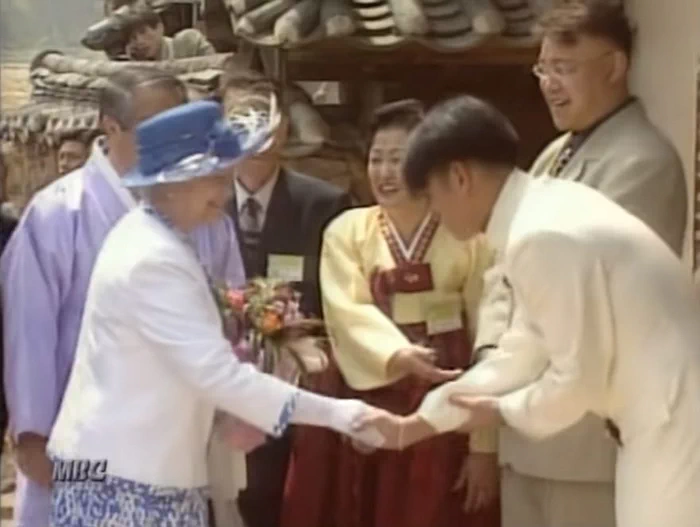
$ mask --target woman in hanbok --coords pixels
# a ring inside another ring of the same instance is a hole
[[[430,211],[426,200],[408,195],[399,170],[409,133],[421,121],[422,109],[418,101],[399,101],[377,111],[368,157],[368,176],[378,205],[349,210],[332,222],[325,232],[320,271],[323,307],[333,349],[336,378],[330,370],[319,384],[328,393],[362,400],[396,414],[411,414],[432,386],[453,378],[472,364],[472,344],[484,273],[493,259],[482,238],[465,243],[454,240]],[[470,454],[470,440],[466,435],[448,434],[414,446],[402,452],[378,451],[365,456],[350,443],[327,431],[298,426],[285,496],[283,527],[498,527],[498,471],[493,433],[471,438],[473,462],[464,464]],[[484,474],[489,481],[475,481],[479,474]],[[461,473],[462,465],[474,468]],[[465,487],[464,475],[471,479]]]
[[[124,178],[125,185],[143,189],[145,205],[127,214],[108,234],[92,274],[75,360],[68,387],[47,448],[55,464],[51,522],[53,526],[202,527],[207,525],[207,479],[206,452],[217,408],[270,435],[279,436],[290,422],[327,427],[378,446],[378,436],[353,434],[352,423],[374,411],[361,401],[340,401],[305,392],[238,361],[222,329],[222,321],[206,275],[191,246],[190,232],[200,225],[216,220],[232,193],[231,165],[264,145],[268,127],[263,132],[235,133],[223,118],[219,104],[203,100],[176,107],[148,120],[138,126],[139,170]]]

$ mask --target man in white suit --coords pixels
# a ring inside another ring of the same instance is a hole
[[[649,120],[641,103],[630,94],[628,76],[633,44],[633,33],[620,2],[608,0],[569,0],[556,3],[542,15],[539,24],[543,37],[539,60],[533,68],[556,128],[564,133],[547,147],[534,163],[530,173],[536,176],[547,175],[585,184],[598,190],[646,223],[680,256],[682,252],[687,215],[687,190],[681,162],[674,148]],[[500,430],[499,457],[502,468],[502,527],[614,527],[614,492],[615,443],[608,435],[616,435],[615,428],[608,426],[612,434],[601,433],[606,427],[601,419],[588,414],[576,425],[546,440],[536,442],[507,428]],[[497,277],[501,272],[497,268],[492,271],[484,306],[489,305],[490,315],[501,316],[501,327],[507,327],[513,308],[512,291]],[[481,333],[476,339],[484,357],[497,348],[498,339]],[[488,326],[491,333],[494,326],[492,318]]]
[[[506,282],[512,287],[518,310],[498,349],[459,379],[432,391],[415,415],[379,423],[392,446],[402,447],[434,434],[452,430],[504,424],[534,439],[543,439],[571,427],[588,412],[613,421],[621,433],[616,466],[615,508],[618,527],[696,527],[700,516],[700,401],[700,309],[681,262],[651,228],[599,193],[582,184],[547,177],[533,178],[515,168],[518,137],[508,120],[490,105],[471,97],[461,97],[436,106],[413,134],[405,159],[406,184],[414,191],[426,191],[447,228],[461,240],[483,231],[501,254]],[[560,516],[560,526],[569,525],[565,510]]]

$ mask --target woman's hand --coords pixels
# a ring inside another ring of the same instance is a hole
[[[401,450],[436,434],[435,430],[425,421],[416,414],[405,417],[395,415],[380,409],[373,409],[373,411],[366,413],[358,418],[353,424],[353,432],[360,434],[368,430],[375,429],[383,438],[383,442],[380,447],[384,449]],[[355,448],[364,453],[369,453],[375,450],[374,445],[369,445],[357,439],[353,439],[353,444]]]
[[[436,354],[434,350],[417,345],[411,347],[399,350],[392,356],[387,365],[387,373],[390,377],[394,377],[406,375],[412,375],[420,379],[427,381],[432,384],[437,384],[449,381],[458,377],[464,372],[460,369],[444,370],[435,366]]]

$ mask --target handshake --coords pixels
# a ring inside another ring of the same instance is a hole
[[[433,411],[434,406],[427,404],[430,395],[416,413],[406,416],[399,416],[380,409],[365,405],[363,410],[353,419],[348,435],[352,438],[353,444],[358,451],[369,453],[378,448],[397,450],[402,450],[414,444],[439,434],[454,431],[467,434],[479,428],[500,426],[503,422],[496,397],[467,396],[457,393],[450,395],[444,404],[449,405],[445,410],[451,419],[447,420],[443,419],[445,412]]]
[[[431,391],[425,398],[416,412],[407,416],[395,415],[383,410],[364,405],[364,410],[356,414],[347,433],[353,440],[354,445],[361,451],[370,451],[377,448],[400,450],[436,435],[453,431],[469,433],[480,427],[496,427],[503,423],[497,397],[483,396],[482,386],[474,384],[469,373],[463,375],[461,370],[440,370],[435,364],[435,351],[419,346],[414,346],[396,353],[388,364],[388,372],[390,376],[410,375],[430,383],[445,383]]]

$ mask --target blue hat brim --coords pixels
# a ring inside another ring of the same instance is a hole
[[[247,155],[233,160],[227,159],[210,158],[210,160],[190,166],[186,168],[174,168],[162,171],[156,174],[148,176],[144,176],[138,169],[134,169],[128,172],[122,179],[122,183],[126,188],[147,187],[162,184],[182,182],[214,175],[219,172],[232,167],[247,157]]]
[[[229,169],[241,162],[259,153],[264,145],[269,141],[269,132],[264,134],[259,133],[248,141],[246,147],[236,158],[221,158],[208,154],[201,154],[194,160],[185,160],[170,168],[161,171],[155,174],[144,175],[137,167],[126,173],[122,179],[122,184],[128,188],[146,187],[163,184],[182,182],[214,175],[224,170]]]
[[[238,131],[233,132],[229,124],[228,132],[236,135],[238,145],[231,150],[232,143],[225,141],[220,144],[223,148],[219,149],[215,143],[210,151],[192,155],[184,159],[172,166],[155,173],[144,174],[137,166],[122,177],[122,184],[127,188],[146,187],[162,184],[182,182],[213,175],[267,150],[274,140],[274,136],[281,122],[280,114],[275,110],[277,101],[273,98],[271,102],[272,114],[274,118],[266,120],[263,124],[242,122]],[[220,157],[215,154],[223,155],[228,157]]]

